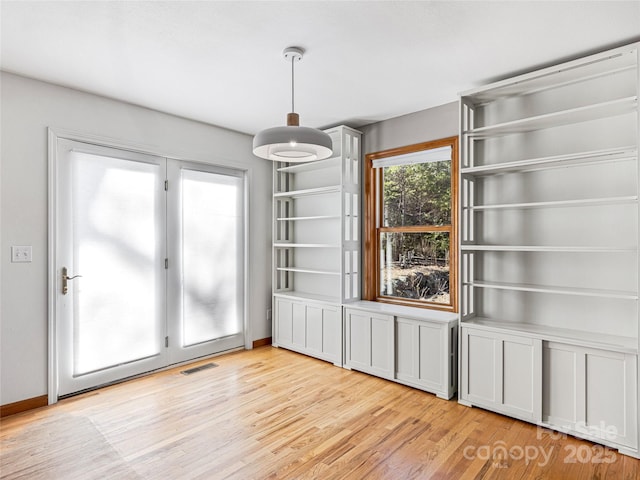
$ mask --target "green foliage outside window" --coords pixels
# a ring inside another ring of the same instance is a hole
[[[447,225],[451,223],[451,161],[446,161],[394,166],[384,168],[383,187],[384,227],[427,225]]]

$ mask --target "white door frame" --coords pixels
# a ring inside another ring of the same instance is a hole
[[[48,270],[47,274],[48,308],[48,405],[55,404],[58,400],[58,339],[56,303],[57,283],[56,261],[58,225],[57,210],[58,178],[57,180],[58,162],[57,147],[58,139],[63,139],[87,143],[103,147],[127,150],[133,152],[164,157],[169,159],[182,161],[210,166],[214,164],[189,159],[174,155],[168,155],[151,146],[65,129],[48,127]],[[248,272],[250,261],[248,243],[250,237],[249,212],[249,184],[251,180],[251,171],[241,169],[244,173],[244,266],[243,270],[244,284],[243,321],[245,349],[252,349],[251,334],[251,326],[248,320],[248,300],[251,296]],[[235,168],[222,164],[221,168]]]

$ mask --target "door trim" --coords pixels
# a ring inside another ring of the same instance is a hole
[[[48,352],[47,397],[49,406],[58,402],[58,340],[56,302],[57,284],[58,278],[56,274],[57,228],[57,172],[58,166],[57,145],[58,139],[82,142],[104,147],[126,150],[132,152],[163,157],[167,159],[237,170],[244,172],[244,229],[243,242],[244,262],[243,273],[244,293],[243,324],[245,349],[252,349],[251,334],[252,328],[248,321],[248,300],[251,295],[248,268],[250,262],[249,241],[250,236],[249,199],[249,185],[252,179],[252,169],[239,168],[223,164],[218,165],[188,158],[184,155],[168,154],[151,145],[120,140],[115,138],[55,127],[47,127],[48,155],[48,215],[47,224],[48,228],[47,295]]]

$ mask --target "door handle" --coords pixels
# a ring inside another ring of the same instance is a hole
[[[82,275],[78,275],[68,276],[68,271],[66,267],[62,267],[62,294],[65,295],[68,293],[68,281],[79,277],[82,277]]]

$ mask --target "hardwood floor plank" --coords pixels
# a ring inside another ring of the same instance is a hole
[[[0,478],[5,479],[191,479],[325,479],[512,479],[638,478],[640,461],[617,453],[612,463],[583,462],[566,463],[571,449],[597,448],[591,442],[538,430],[536,426],[475,408],[468,408],[420,391],[267,345],[251,351],[235,352],[215,358],[219,366],[187,376],[180,374],[184,366],[60,401],[56,405],[3,418],[0,424]],[[544,462],[519,458],[519,450],[551,452]]]

